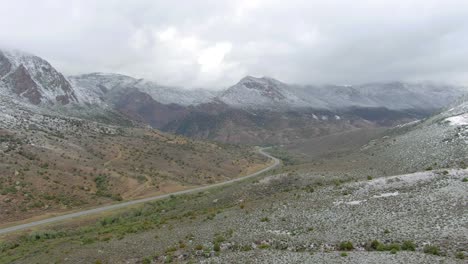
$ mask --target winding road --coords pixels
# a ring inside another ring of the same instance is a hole
[[[129,206],[143,203],[167,198],[173,195],[178,195],[194,193],[221,186],[227,185],[251,178],[273,169],[280,165],[280,160],[263,151],[267,148],[260,148],[257,152],[273,160],[273,164],[263,169],[249,175],[243,177],[237,178],[223,182],[191,189],[171,193],[135,200],[133,200],[116,204],[104,206],[92,209],[71,213],[49,218],[41,220],[0,229],[0,235],[23,230],[41,225],[67,220],[78,217],[86,216],[107,211],[123,208]]]

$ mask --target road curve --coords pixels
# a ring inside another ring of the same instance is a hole
[[[272,165],[249,175],[242,177],[223,182],[191,189],[161,195],[135,200],[120,203],[72,213],[49,218],[41,220],[0,229],[0,235],[1,235],[30,228],[45,224],[53,223],[78,217],[90,215],[107,211],[123,208],[129,206],[162,199],[170,197],[172,195],[177,195],[188,194],[203,191],[211,188],[223,186],[257,176],[263,173],[273,169],[280,165],[280,160],[263,151],[266,148],[261,148],[257,150],[261,154],[273,160],[275,162]]]

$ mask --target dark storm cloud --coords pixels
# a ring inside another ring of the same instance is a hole
[[[95,71],[117,72],[152,79],[165,84],[188,86],[221,87],[232,84],[245,75],[270,76],[292,83],[354,83],[396,80],[431,80],[466,84],[468,65],[468,1],[407,0],[395,1],[344,1],[308,1],[304,0],[276,1],[259,0],[231,1],[212,0],[194,1],[164,1],[144,0],[128,1],[44,0],[28,1],[24,0],[8,1],[0,0],[0,46],[28,51],[46,58],[67,74],[74,74]]]

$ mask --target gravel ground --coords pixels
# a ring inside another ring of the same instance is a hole
[[[334,186],[315,186],[313,192],[308,188],[280,189],[281,185],[291,180],[289,175],[269,176],[250,185],[232,188],[236,194],[230,188],[225,188],[218,199],[208,196],[197,202],[204,203],[203,199],[212,199],[212,203],[220,202],[224,199],[241,199],[240,188],[244,196],[251,196],[251,192],[273,188],[273,193],[259,198],[239,202],[244,207],[236,206],[221,210],[211,218],[203,216],[192,219],[181,218],[168,223],[161,228],[131,235],[119,240],[114,239],[89,245],[63,244],[54,247],[46,254],[35,254],[31,257],[39,263],[51,258],[63,263],[92,263],[99,259],[103,263],[141,263],[145,258],[152,263],[161,263],[169,259],[181,262],[226,263],[464,263],[455,257],[457,253],[467,254],[468,242],[468,220],[467,203],[468,183],[462,180],[468,176],[468,170],[451,170],[447,171],[423,172],[411,174],[380,178],[374,180],[344,183]],[[377,240],[384,244],[397,243],[401,245],[403,241],[412,240],[416,247],[416,252],[400,251],[394,255],[389,252],[366,251],[366,242]],[[351,241],[355,248],[342,258],[338,245],[344,241]],[[438,247],[440,256],[434,256],[422,253],[427,245]],[[293,177],[302,185],[314,176],[305,174]],[[219,252],[214,251],[214,239],[223,235],[223,241],[219,243]],[[31,258],[25,258],[17,263],[31,263]],[[203,250],[196,250],[197,245],[203,246]],[[182,241],[185,247],[178,247]]]
[[[396,263],[406,264],[410,263],[417,264],[426,264],[443,263],[447,264],[452,263],[464,263],[460,260],[448,260],[444,258],[420,253],[416,253],[400,252],[394,255],[387,252],[383,253],[379,252],[354,252],[346,253],[349,255],[344,257],[335,252],[331,253],[321,253],[311,254],[302,252],[288,252],[266,250],[258,251],[241,254],[235,252],[225,254],[221,256],[206,260],[203,260],[199,263],[260,263],[268,264],[273,263],[319,263],[338,264],[349,263],[372,264],[378,263],[381,264],[398,264]]]

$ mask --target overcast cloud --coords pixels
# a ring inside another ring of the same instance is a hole
[[[0,0],[0,46],[24,50],[42,56],[67,75],[99,71],[121,73],[154,80],[163,84],[192,87],[218,88],[232,85],[245,75],[270,76],[289,83],[328,83],[347,84],[380,81],[401,80],[405,81],[430,80],[464,84],[468,84],[468,0],[395,0],[391,1],[373,0],[329,0],[325,1],[303,0],[183,0],[176,1],[156,0],[88,0]]]

